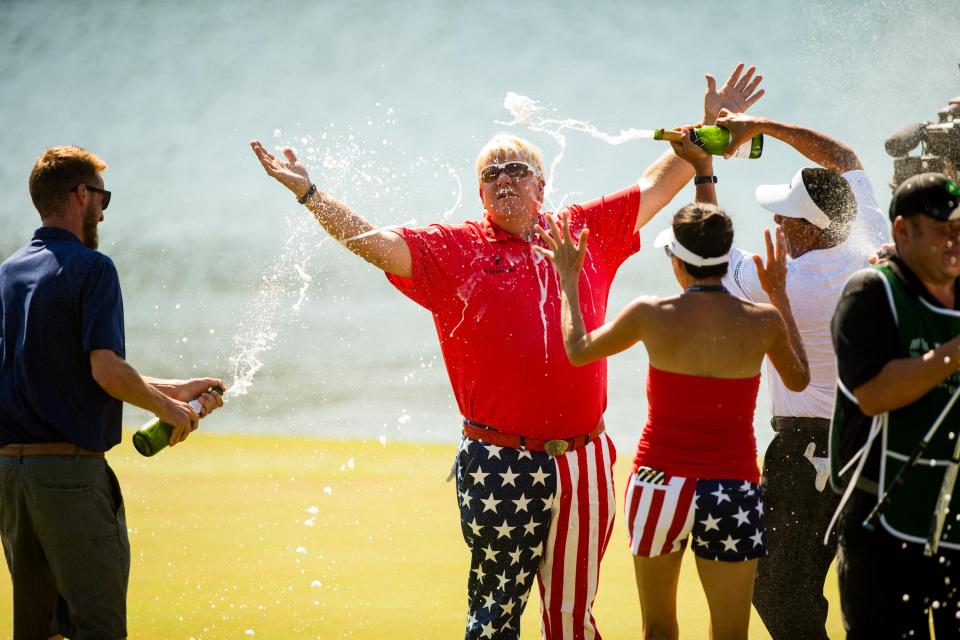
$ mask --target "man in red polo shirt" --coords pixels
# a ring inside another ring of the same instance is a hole
[[[539,149],[514,136],[500,133],[481,150],[477,162],[479,194],[485,210],[483,219],[454,225],[439,224],[417,229],[378,230],[338,200],[318,190],[291,149],[283,149],[283,158],[272,156],[257,140],[250,144],[267,173],[292,191],[336,240],[386,273],[393,286],[432,312],[447,370],[464,422],[456,473],[462,532],[472,554],[465,638],[518,638],[520,618],[536,574],[539,580],[544,638],[600,638],[591,611],[597,587],[599,566],[611,532],[615,507],[612,468],[617,453],[603,429],[602,415],[606,404],[606,362],[575,368],[568,361],[562,341],[558,279],[550,262],[531,249],[541,243],[533,228],[545,221],[541,209],[545,185]],[[639,230],[693,177],[691,166],[668,150],[629,188],[569,209],[573,231],[589,226],[591,233],[580,287],[587,327],[603,324],[610,285],[621,262],[639,249]],[[710,76],[705,97],[705,122],[712,122],[721,107],[742,112],[764,93],[756,90],[761,78],[739,64],[719,92]]]

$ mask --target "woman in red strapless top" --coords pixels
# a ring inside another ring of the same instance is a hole
[[[540,251],[556,265],[562,288],[562,325],[568,357],[577,366],[618,353],[642,340],[649,354],[650,366],[647,383],[649,414],[638,448],[625,506],[643,619],[644,637],[678,638],[676,596],[683,549],[692,534],[697,568],[710,607],[712,639],[746,638],[757,558],[765,553],[765,535],[752,421],[763,357],[768,357],[790,390],[801,391],[810,379],[804,349],[785,294],[786,254],[782,232],[777,228],[776,247],[766,231],[767,261],[756,260],[761,280],[772,304],[757,304],[729,295],[721,284],[734,234],[729,217],[718,208],[712,182],[697,185],[697,202],[679,210],[671,226],[659,235],[654,246],[665,247],[682,294],[666,298],[639,298],[625,308],[614,321],[587,332],[579,307],[579,275],[586,249],[586,229],[576,242],[570,235],[567,219],[552,222],[550,233],[537,229],[546,246]],[[691,144],[687,128],[682,143],[673,143],[676,153],[693,164],[698,175],[712,175],[712,158]]]

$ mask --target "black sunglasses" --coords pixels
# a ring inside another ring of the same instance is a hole
[[[97,187],[81,183],[90,191],[102,194],[102,210],[107,210],[111,197],[111,192],[107,190]],[[72,190],[74,191],[80,186],[79,184]]]
[[[512,161],[502,163],[486,165],[480,172],[480,180],[485,183],[490,183],[495,181],[499,178],[500,174],[505,172],[508,177],[515,179],[524,177],[528,175],[532,172],[530,165],[525,162],[519,161]]]

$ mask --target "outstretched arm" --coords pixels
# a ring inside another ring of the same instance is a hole
[[[639,182],[642,195],[635,230],[639,230],[658,212],[671,201],[693,176],[693,171],[690,165],[676,156],[672,151],[667,151],[645,171]],[[706,75],[707,87],[704,98],[704,124],[712,124],[716,118],[719,111],[724,108],[733,111],[745,111],[763,96],[765,92],[757,89],[763,77],[755,74],[755,67],[751,66],[744,72],[744,64],[740,63],[733,70],[721,90],[716,90],[716,82],[710,74]]]
[[[343,203],[316,188],[304,203],[324,229],[349,250],[385,272],[410,278],[412,270],[411,256],[405,240],[395,233],[388,231],[380,231]],[[267,173],[286,187],[300,200],[306,195],[313,185],[306,169],[290,148],[282,148],[284,159],[268,153],[259,141],[251,141],[251,147]]]
[[[840,173],[863,168],[859,159],[850,147],[820,132],[799,125],[782,123],[768,118],[735,113],[724,109],[717,120],[717,124],[731,131],[731,139],[726,157],[730,156],[736,149],[756,135],[761,133],[778,139],[789,145],[813,162],[827,169]]]
[[[616,319],[591,332],[586,331],[579,303],[579,278],[586,253],[588,230],[583,228],[577,242],[573,240],[569,227],[569,215],[563,214],[561,224],[552,216],[548,217],[551,229],[549,233],[538,225],[536,231],[546,244],[546,248],[534,244],[533,248],[553,262],[559,274],[561,289],[561,323],[565,348],[570,362],[577,367],[622,351],[634,344],[642,338],[643,312],[638,309],[640,303],[634,303],[622,311]]]
[[[223,404],[220,395],[206,392],[211,387],[225,388],[220,379],[206,378],[183,381],[173,381],[144,378],[126,361],[110,349],[96,349],[90,352],[91,373],[94,379],[110,396],[149,411],[174,428],[170,441],[171,446],[185,439],[198,425],[199,419]],[[201,416],[197,414],[187,402],[196,398],[202,406]]]

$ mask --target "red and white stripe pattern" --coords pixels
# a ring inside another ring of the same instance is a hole
[[[538,574],[541,601],[542,635],[543,640],[587,640],[600,639],[591,610],[597,591],[600,563],[611,536],[616,508],[612,471],[616,456],[614,445],[605,433],[586,446],[556,457],[557,493],[552,506],[551,523],[546,550]]]
[[[654,557],[680,550],[694,525],[694,501],[697,485],[697,479],[671,476],[642,467],[638,472],[631,475],[626,492],[625,509],[632,554],[644,557]]]

